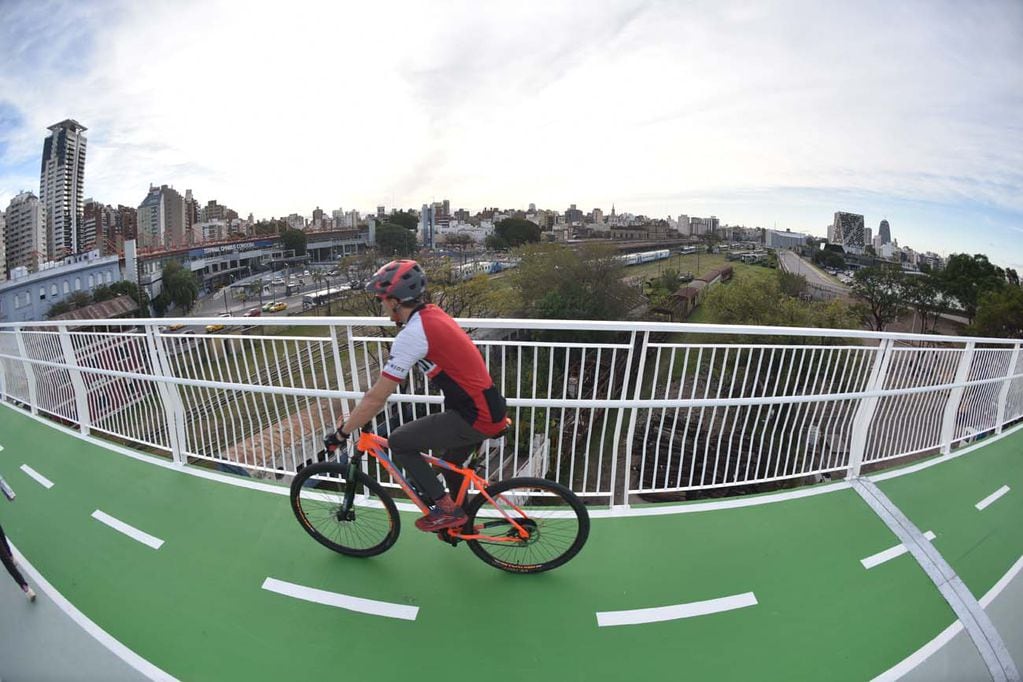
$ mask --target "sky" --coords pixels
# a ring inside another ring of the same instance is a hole
[[[1018,0],[838,2],[629,0],[574,1],[286,2],[55,0],[0,0],[0,208],[22,189],[38,193],[42,145],[48,126],[70,117],[89,128],[84,194],[106,203],[138,206],[151,184],[168,184],[258,218],[341,208],[412,207],[447,198],[454,208],[578,208],[626,211],[660,217],[717,215],[723,224],[774,227],[823,235],[836,210],[860,213],[876,235],[880,219],[888,219],[895,239],[920,251],[985,253],[999,265],[1023,269],[1023,3]]]

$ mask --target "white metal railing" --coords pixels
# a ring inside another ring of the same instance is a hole
[[[943,451],[1023,417],[1023,365],[1019,341],[839,330],[650,323],[459,319],[471,333],[509,407],[515,426],[507,439],[486,442],[486,475],[495,479],[529,471],[556,479],[596,502],[626,505],[634,495],[735,488],[740,492],[765,483],[841,472],[857,476],[863,467],[915,454]],[[136,320],[0,324],[0,397],[92,433],[169,454],[177,461],[204,460],[266,477],[288,475],[316,456],[323,436],[375,380],[392,340],[390,322],[375,318],[307,318]],[[412,375],[374,425],[382,433],[440,406],[441,398],[420,376]],[[203,325],[232,323],[220,333],[168,331],[165,324]]]

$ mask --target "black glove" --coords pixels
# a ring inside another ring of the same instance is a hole
[[[327,434],[324,438],[324,446],[328,452],[332,452],[347,441],[349,437],[349,434],[344,434],[339,427],[336,431]]]

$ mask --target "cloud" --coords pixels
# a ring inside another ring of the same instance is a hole
[[[467,209],[491,205],[598,206],[656,213],[717,213],[724,221],[822,227],[836,210],[919,212],[888,216],[903,225],[933,221],[937,204],[961,220],[995,216],[992,233],[1007,236],[1023,211],[1023,49],[1023,5],[1013,2],[812,3],[808,2],[530,2],[487,4],[449,1],[325,4],[300,0],[266,7],[232,2],[89,2],[0,4],[0,90],[8,99],[0,111],[0,198],[22,188],[28,164],[37,164],[46,127],[70,115],[90,128],[86,193],[108,202],[138,204],[150,183],[169,183],[257,215],[309,213],[315,207],[411,206],[446,197]]]

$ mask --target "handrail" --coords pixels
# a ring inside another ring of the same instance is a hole
[[[623,322],[462,319],[463,327],[493,332],[475,341],[516,425],[507,441],[487,441],[486,476],[546,475],[567,484],[581,496],[613,505],[629,504],[638,495],[757,485],[844,471],[855,478],[862,467],[917,454],[938,453],[1023,418],[1023,369],[1017,361],[1023,341],[880,333],[856,330]],[[293,473],[319,449],[320,439],[375,380],[393,337],[364,335],[361,328],[390,326],[383,318],[245,318],[246,334],[183,334],[159,331],[164,324],[242,323],[220,317],[0,323],[0,399],[27,405],[36,413],[76,425],[82,432],[163,450],[182,463],[198,459],[241,466],[259,477]],[[390,431],[440,405],[444,400],[415,372],[376,419],[376,428]],[[261,327],[327,327],[329,336],[260,334]],[[626,333],[602,340],[572,340],[578,331]],[[544,331],[543,339],[517,340],[515,332]],[[103,326],[141,329],[138,333],[93,331]],[[719,334],[707,344],[689,336]],[[685,336],[664,341],[661,333]],[[816,341],[828,337],[849,343]]]

